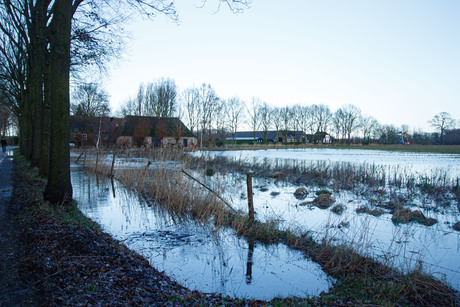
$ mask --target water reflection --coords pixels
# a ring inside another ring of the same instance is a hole
[[[249,239],[248,242],[248,254],[247,258],[246,277],[246,282],[247,284],[251,284],[252,280],[252,267],[253,263],[254,245],[254,241],[253,239]]]
[[[291,250],[282,244],[267,246],[236,237],[230,229],[222,229],[218,231],[197,225],[192,221],[175,222],[174,218],[159,207],[152,201],[148,202],[141,199],[137,193],[125,189],[118,182],[88,174],[74,166],[72,170],[74,197],[79,203],[79,207],[83,213],[101,225],[103,229],[148,259],[154,267],[170,276],[187,287],[205,292],[214,292],[235,297],[249,297],[259,299],[270,299],[277,296],[296,296],[317,295],[331,286],[333,280],[326,275],[317,264],[305,259],[302,252]]]

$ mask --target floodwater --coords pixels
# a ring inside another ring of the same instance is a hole
[[[95,194],[101,193],[101,185],[95,187],[95,179],[87,179],[81,188],[77,188],[79,177],[73,178],[75,198],[80,197],[83,212],[103,225],[104,229],[151,259],[153,265],[192,289],[224,293],[233,296],[254,296],[267,285],[256,284],[259,279],[276,284],[282,280],[287,282],[286,288],[277,285],[272,291],[267,290],[269,296],[304,295],[310,290],[327,289],[331,281],[318,270],[303,267],[308,263],[301,254],[292,253],[282,245],[267,247],[255,243],[254,252],[247,241],[232,236],[230,231],[215,234],[211,231],[191,225],[176,225],[160,211],[139,200],[134,204],[133,195],[124,200],[126,192],[115,183],[116,197],[111,196],[111,185],[104,186],[104,199],[92,198]],[[460,220],[459,204],[428,210],[430,199],[415,198],[411,210],[420,209],[425,216],[437,219],[438,223],[429,227],[414,223],[394,225],[391,220],[392,215],[387,211],[378,217],[367,214],[357,214],[356,209],[361,206],[372,206],[366,196],[346,191],[334,193],[335,205],[340,204],[345,208],[342,214],[332,213],[331,208],[323,209],[303,203],[314,200],[318,187],[307,187],[309,194],[305,200],[297,200],[294,195],[298,185],[272,179],[253,177],[254,205],[257,221],[277,221],[280,228],[310,233],[318,240],[327,239],[333,244],[347,244],[352,246],[360,253],[374,258],[404,272],[419,268],[452,285],[455,289],[460,290],[460,232],[453,230],[452,225]],[[327,149],[285,149],[279,150],[238,151],[211,152],[212,155],[219,155],[256,163],[290,164],[294,161],[324,161],[334,163],[375,164],[395,170],[412,172],[421,176],[445,171],[452,178],[460,177],[460,155],[393,152],[365,150]],[[196,177],[216,191],[237,210],[247,211],[246,175],[231,172],[219,173],[212,177],[190,171]],[[147,160],[119,160],[116,167],[144,167]],[[186,258],[186,262],[207,263],[206,267],[191,272],[181,265]],[[293,273],[296,269],[288,267],[281,268],[280,264],[288,265],[294,263],[294,259],[299,259],[294,266],[313,273]],[[252,272],[260,272],[249,279],[252,283],[246,283],[248,263],[253,263]],[[309,281],[294,282],[296,275],[310,275]],[[173,171],[181,167],[170,163],[166,166]],[[293,287],[303,283],[309,284],[298,290]],[[249,254],[255,261],[247,261]],[[293,289],[292,294],[285,289]],[[189,275],[200,276],[195,279]],[[272,260],[277,258],[290,260]]]
[[[97,178],[74,165],[72,169],[72,181],[74,197],[78,202],[80,210],[87,216],[101,225],[103,229],[114,237],[141,254],[156,268],[192,290],[220,293],[234,297],[243,297],[268,300],[277,297],[297,296],[301,297],[317,295],[323,291],[328,291],[334,281],[323,272],[319,265],[305,258],[302,252],[292,250],[281,244],[266,246],[256,242],[251,242],[235,236],[233,231],[228,229],[213,230],[204,226],[197,225],[192,221],[178,223],[154,203],[144,200],[135,193],[126,189],[116,181],[112,182],[106,178]]]
[[[404,272],[420,267],[426,272],[451,284],[455,289],[460,290],[460,232],[453,230],[451,226],[460,220],[459,205],[433,210],[424,209],[420,199],[414,201],[412,210],[421,210],[425,216],[437,219],[438,223],[430,227],[414,223],[394,225],[391,219],[392,215],[387,212],[378,217],[367,214],[357,214],[356,209],[362,206],[369,206],[369,200],[362,196],[346,191],[332,194],[336,204],[342,205],[345,209],[342,214],[336,214],[331,211],[332,206],[326,210],[310,205],[301,205],[314,199],[318,187],[306,187],[309,191],[308,197],[303,200],[296,199],[294,193],[298,185],[265,178],[253,178],[254,196],[254,206],[257,219],[261,221],[277,220],[281,228],[313,233],[318,240],[327,239],[334,243],[345,243],[353,246],[359,252],[377,259]],[[373,164],[416,173],[422,176],[440,171],[447,172],[451,178],[460,178],[460,155],[454,155],[337,149],[277,149],[271,150],[210,152],[210,154],[256,163],[271,163],[281,165],[304,160],[334,162],[348,162],[356,164]],[[206,180],[209,185],[223,192],[224,197],[236,208],[247,212],[246,187],[246,174],[223,174],[208,179],[202,175],[201,180]]]
[[[231,157],[245,161],[256,161],[256,163],[284,163],[288,164],[294,161],[323,161],[332,163],[337,162],[348,162],[356,164],[366,164],[392,167],[390,168],[398,167],[414,173],[430,175],[439,171],[446,171],[453,177],[460,177],[460,154],[447,154],[423,153],[371,150],[349,149],[318,148],[310,148],[306,149],[278,149],[256,150],[232,151],[214,151],[209,154],[213,155],[227,157]],[[197,152],[198,155],[202,153]]]

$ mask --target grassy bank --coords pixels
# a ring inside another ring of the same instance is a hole
[[[446,285],[426,274],[419,268],[407,274],[403,274],[387,265],[361,255],[349,246],[343,245],[335,245],[327,240],[317,241],[307,233],[302,233],[292,230],[280,230],[275,221],[264,223],[250,221],[245,213],[228,210],[224,203],[211,193],[202,189],[178,171],[177,167],[192,168],[203,174],[205,169],[214,163],[203,160],[191,160],[175,150],[157,150],[152,152],[146,151],[136,153],[130,152],[131,157],[125,156],[127,162],[141,154],[154,163],[155,167],[149,168],[147,163],[144,167],[130,168],[122,165],[112,174],[125,185],[140,192],[145,198],[155,200],[156,206],[161,206],[179,220],[192,218],[202,223],[212,223],[217,227],[232,227],[238,235],[267,244],[282,242],[295,249],[304,251],[306,256],[320,264],[325,272],[336,278],[337,282],[331,290],[317,298],[309,299],[290,298],[289,300],[309,304],[318,303],[331,305],[337,302],[354,304],[391,305],[455,305],[458,299],[456,292]],[[110,163],[104,163],[101,161],[111,161],[111,156],[99,156],[98,163],[94,160],[98,155],[93,155],[85,160],[86,166],[100,174],[110,175],[112,171]],[[277,301],[286,303],[285,299]]]

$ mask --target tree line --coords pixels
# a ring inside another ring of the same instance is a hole
[[[120,52],[123,42],[123,24],[131,17],[142,15],[149,17],[164,14],[176,21],[178,17],[173,0],[128,0],[124,1],[102,0],[0,0],[0,105],[7,108],[16,119],[20,138],[20,152],[35,166],[39,168],[40,175],[47,178],[44,199],[54,203],[69,203],[72,199],[72,188],[70,178],[69,126],[70,120],[70,81],[78,82],[79,78],[90,70],[96,68],[103,70],[107,62]],[[250,0],[217,0],[218,4],[224,3],[232,10],[236,12],[248,6]],[[77,111],[85,112],[83,108]]]
[[[300,131],[313,135],[321,133],[328,133],[338,142],[350,144],[356,142],[367,144],[374,142],[385,144],[395,144],[405,141],[420,144],[443,144],[446,131],[455,128],[455,121],[449,113],[442,112],[434,116],[429,122],[436,132],[430,133],[419,131],[415,131],[410,135],[406,133],[409,127],[405,125],[398,127],[391,125],[379,123],[374,117],[365,115],[359,108],[351,104],[347,104],[333,111],[326,105],[322,104],[283,106],[285,107],[272,106],[256,97],[247,102],[237,97],[225,99],[220,98],[210,84],[203,84],[198,87],[191,87],[179,92],[174,80],[162,78],[153,83],[141,84],[136,95],[124,102],[118,112],[119,116],[133,115],[167,117],[175,116],[181,118],[191,131],[197,135],[203,144],[221,144],[225,139],[232,138],[236,144],[236,131],[247,130],[252,131],[255,142],[257,132],[264,131],[264,141],[267,142],[268,131],[275,131],[280,134],[285,134],[289,132]],[[323,140],[312,140],[319,143]],[[296,142],[303,141],[296,138]]]

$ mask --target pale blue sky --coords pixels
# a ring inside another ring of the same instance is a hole
[[[233,15],[224,6],[219,13],[213,14],[218,0],[209,0],[204,8],[196,8],[193,0],[178,0],[176,4],[181,21],[178,26],[161,15],[152,21],[138,21],[130,27],[133,38],[126,46],[126,54],[118,66],[112,68],[106,89],[111,96],[111,103],[114,108],[136,92],[140,83],[152,82],[162,77],[173,78],[181,90],[204,83],[210,83],[222,99],[237,96],[248,102],[254,95],[272,105],[327,104],[333,111],[346,104],[353,104],[361,109],[365,115],[372,115],[382,124],[408,125],[413,129],[432,130],[427,122],[436,114],[445,110],[460,120],[460,0],[450,0],[253,0],[252,7],[241,14]]]

